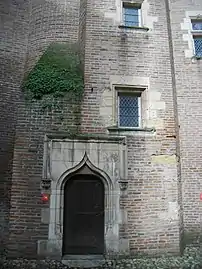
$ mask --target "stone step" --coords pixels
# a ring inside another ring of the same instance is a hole
[[[103,255],[65,255],[64,257],[63,255],[62,262],[63,264],[69,266],[67,267],[85,268],[90,268],[99,267],[103,265],[106,261]]]

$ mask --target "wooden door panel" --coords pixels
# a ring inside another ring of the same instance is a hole
[[[63,246],[63,250],[64,254],[103,254],[104,250],[104,188],[103,184],[100,179],[94,176],[86,175],[79,175],[67,183],[64,190],[64,227]]]

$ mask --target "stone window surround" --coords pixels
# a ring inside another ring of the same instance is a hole
[[[118,115],[117,111],[118,105],[118,94],[119,90],[134,91],[134,92],[138,91],[139,93],[141,90],[141,126],[137,128],[130,128],[133,129],[140,129],[140,127],[144,129],[146,127],[143,120],[147,118],[146,114],[148,110],[148,98],[149,82],[149,78],[144,77],[136,77],[126,76],[122,78],[123,77],[116,77],[112,76],[110,80],[111,80],[112,98],[113,103],[112,104],[112,111],[113,125],[118,127]],[[123,128],[119,128],[120,130]]]
[[[158,114],[159,111],[165,111],[166,107],[166,102],[162,98],[162,94],[160,90],[155,89],[155,86],[151,87],[150,77],[131,76],[111,75],[109,79],[109,86],[104,88],[102,92],[100,99],[100,113],[103,124],[110,134],[117,135],[122,135],[126,136],[131,135],[137,136],[141,135],[156,136],[156,130],[164,128],[164,118],[161,118]],[[116,88],[125,88],[141,89],[143,90],[142,97],[142,108],[143,106],[142,115],[142,128],[118,128],[117,123],[117,97]]]
[[[148,0],[135,0],[137,1],[130,0],[126,1],[122,0],[115,0],[116,4],[116,12],[110,12],[108,11],[104,13],[105,18],[109,18],[112,19],[114,25],[121,27],[123,23],[122,9],[123,5],[123,1],[127,3],[132,3],[141,5],[141,17],[142,25],[143,27],[131,27],[134,28],[139,28],[144,30],[145,27],[145,29],[146,31],[151,30],[154,28],[153,24],[158,21],[158,17],[149,15],[149,13],[150,5]]]
[[[128,1],[122,0],[121,15],[121,25],[125,25],[124,20],[124,13],[123,15],[124,7],[126,6],[138,8],[138,9],[139,25],[137,26],[141,27],[145,24],[143,24],[142,11],[142,2],[144,1],[141,1],[141,2],[137,4],[135,1],[135,3],[132,1]]]
[[[147,29],[147,31],[151,28],[153,28],[153,20],[152,23],[151,25],[151,21],[149,22],[148,14],[149,4],[147,1],[148,0],[135,0],[137,1],[131,0],[121,0],[120,15],[120,25],[123,26],[124,26],[123,17],[123,9],[124,3],[127,4],[132,5],[136,6],[135,5],[140,7],[139,12],[140,20],[139,27],[131,27],[131,28],[145,28]],[[130,28],[129,26],[125,28]],[[155,21],[156,21],[156,17],[154,20]]]
[[[181,23],[181,30],[185,30],[188,32],[185,34],[183,34],[183,40],[188,42],[188,48],[189,49],[185,50],[185,58],[194,58],[195,54],[194,55],[195,49],[194,45],[193,32],[191,20],[196,19],[202,19],[202,10],[197,10],[199,11],[186,11],[184,21],[185,22]]]
[[[57,180],[53,179],[49,168],[51,156],[51,147],[53,139],[49,139],[46,135],[45,139],[44,154],[44,160],[43,179],[51,180],[50,211],[48,240],[38,240],[38,253],[43,255],[41,249],[45,247],[47,256],[53,256],[57,258],[62,258],[63,227],[63,210],[64,206],[63,202],[64,198],[64,186],[66,182],[73,174],[77,174],[81,169],[85,169],[85,172],[90,171],[99,177],[103,182],[105,189],[105,255],[108,257],[122,253],[128,253],[129,249],[129,245],[127,240],[119,240],[119,226],[122,222],[121,217],[121,212],[119,206],[119,198],[122,192],[125,192],[125,186],[122,190],[123,185],[126,184],[125,179],[127,176],[127,168],[124,166],[127,165],[127,159],[126,142],[125,137],[115,137],[115,136],[108,138],[98,139],[99,143],[115,143],[118,147],[123,149],[120,152],[121,167],[123,166],[120,176],[120,181],[115,180],[102,170],[97,167],[91,162],[87,153],[85,153],[81,161],[69,169],[66,170]],[[60,139],[61,143],[66,140]],[[79,143],[84,140],[80,139]],[[126,157],[122,156],[123,153]]]

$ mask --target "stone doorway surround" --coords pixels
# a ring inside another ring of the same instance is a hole
[[[63,134],[52,135],[45,135],[44,148],[43,175],[42,182],[42,191],[50,191],[50,205],[46,212],[49,216],[47,223],[49,225],[48,240],[38,240],[38,254],[59,259],[62,259],[63,231],[64,186],[67,180],[73,175],[79,173],[90,173],[99,176],[103,181],[105,192],[105,213],[104,217],[105,221],[104,233],[105,249],[105,257],[121,255],[129,253],[129,244],[128,239],[119,239],[119,225],[123,223],[122,217],[123,213],[120,209],[119,200],[122,193],[127,191],[127,150],[126,137],[120,136],[109,136],[105,135],[99,136],[81,136],[71,139]]]

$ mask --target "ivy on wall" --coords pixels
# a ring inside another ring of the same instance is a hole
[[[57,106],[58,102],[64,98],[69,100],[69,102],[76,104],[80,103],[82,99],[84,88],[84,75],[82,61],[80,52],[77,44],[61,43],[52,43],[46,50],[34,67],[30,72],[25,78],[22,84],[22,89],[24,93],[27,100],[33,102],[37,101],[41,103],[43,108],[49,108]]]

